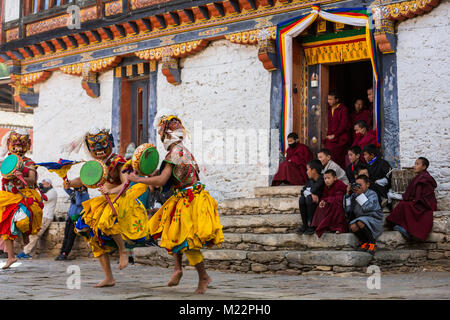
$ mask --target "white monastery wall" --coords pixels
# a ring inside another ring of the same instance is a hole
[[[450,19],[450,1],[443,1],[429,13],[400,23],[398,29],[397,61],[400,128],[400,160],[403,167],[410,167],[419,156],[424,156],[430,160],[430,166],[429,171],[438,183],[437,194],[440,209],[450,210],[450,93],[448,85],[450,81]]]
[[[18,0],[4,0],[4,22],[12,21],[20,18],[20,1]]]
[[[256,46],[249,46],[234,44],[222,39],[209,44],[207,48],[193,56],[180,60],[182,84],[176,86],[169,84],[159,68],[157,84],[157,111],[168,109],[172,110],[180,116],[186,129],[190,132],[191,141],[185,145],[191,150],[200,166],[201,174],[200,178],[212,195],[219,201],[226,198],[245,197],[253,196],[253,188],[257,186],[268,186],[269,137],[270,133],[270,95],[271,73],[266,70],[258,59]],[[162,159],[166,152],[158,139],[157,146]],[[240,136],[240,141],[231,139],[233,134]],[[241,153],[246,148],[245,154]],[[244,141],[247,134],[248,138]]]
[[[4,111],[0,110],[0,125],[3,126],[15,126],[32,127],[33,125],[33,114],[27,113],[14,112],[8,111]]]
[[[33,161],[38,162],[55,162],[62,158],[72,160],[88,160],[82,150],[79,154],[62,154],[60,150],[61,146],[70,142],[79,137],[93,127],[106,128],[111,128],[113,85],[113,70],[99,75],[100,91],[100,97],[94,99],[88,96],[81,86],[81,77],[68,75],[61,72],[53,72],[50,78],[45,82],[34,87],[39,91],[39,103],[34,113],[34,144]],[[51,179],[60,199],[59,205],[69,206],[65,202],[68,198],[62,187],[62,179],[55,173],[51,173],[46,168],[38,167],[39,181],[46,177]],[[81,164],[72,167],[68,174],[69,179],[77,178]],[[100,193],[96,190],[90,190],[91,197]]]

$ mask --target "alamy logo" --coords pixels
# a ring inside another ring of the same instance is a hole
[[[381,289],[381,271],[379,267],[379,266],[374,265],[370,265],[367,269],[366,273],[372,274],[367,278],[366,284],[368,289],[372,290],[375,289]]]
[[[81,289],[81,271],[79,266],[77,265],[71,265],[67,267],[66,273],[70,275],[69,276],[66,281],[66,284],[67,288],[72,290],[75,289]]]
[[[66,12],[70,14],[69,22],[67,26],[70,29],[80,29],[81,27],[81,22],[80,7],[76,5],[72,5],[68,7]]]

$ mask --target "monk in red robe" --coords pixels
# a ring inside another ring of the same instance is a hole
[[[369,128],[372,128],[372,114],[370,110],[365,107],[364,100],[362,99],[356,99],[355,103],[354,104],[355,111],[351,113],[350,118],[351,116],[351,122],[353,127],[355,125],[357,121],[362,120],[366,122]]]
[[[354,127],[355,137],[352,146],[358,146],[362,149],[367,145],[372,144],[376,145],[377,143],[377,138],[375,130],[369,130],[369,126],[364,120],[360,120],[355,123]]]
[[[325,187],[321,199],[313,217],[312,224],[311,224],[319,238],[320,238],[324,231],[330,231],[338,233],[348,232],[348,224],[343,207],[343,198],[347,191],[347,185],[338,179],[335,170],[329,169],[324,174]]]
[[[395,224],[394,229],[398,231],[407,238],[414,237],[424,241],[426,240],[433,226],[433,211],[437,211],[437,201],[435,197],[434,191],[437,186],[437,184],[433,177],[429,174],[427,170],[429,162],[426,158],[420,157],[415,161],[414,170],[417,174],[411,182],[409,183],[405,192],[402,196],[403,200],[395,207],[393,211],[386,219],[389,222]]]
[[[280,163],[278,170],[273,179],[272,186],[277,186],[283,183],[289,185],[304,185],[308,179],[306,172],[306,164],[313,159],[312,153],[306,145],[299,142],[298,136],[295,132],[288,134],[288,142],[289,146],[286,153],[286,160]]]
[[[373,120],[374,116],[374,94],[373,87],[372,87],[368,89],[367,90],[367,98],[369,102],[369,104],[368,108],[371,119]],[[372,129],[375,124],[374,124],[372,120],[372,127],[371,125]]]
[[[351,142],[350,130],[351,124],[347,107],[342,103],[340,101],[338,96],[334,93],[330,92],[328,95],[328,102],[329,106],[328,115],[328,125],[327,134],[324,140],[325,148],[331,151],[333,161],[337,163],[341,167],[345,167],[345,157],[347,153],[347,149]]]

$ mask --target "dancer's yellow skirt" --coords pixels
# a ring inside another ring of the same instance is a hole
[[[210,196],[209,192],[205,190],[203,184],[198,183],[191,189],[186,189],[176,190],[175,194],[165,202],[165,204],[153,215],[149,222],[151,235],[155,238],[161,238],[160,246],[166,248],[170,254],[191,251],[195,252],[204,247],[209,247],[213,245],[221,246],[219,245],[224,242],[224,237],[217,209],[217,201]],[[190,261],[191,265],[194,263]]]
[[[17,236],[11,234],[10,230],[12,221],[12,216],[18,207],[17,206],[21,203],[27,207],[31,213],[31,218],[21,220],[16,223],[17,228],[24,233],[31,234],[33,235],[38,233],[41,227],[43,211],[39,205],[39,202],[43,202],[40,194],[37,190],[28,188],[19,189],[20,193],[15,193],[4,191],[0,191],[0,227],[3,240],[14,240]],[[31,225],[29,224],[31,219]]]
[[[126,191],[124,195],[119,198],[114,205],[117,216],[115,216],[110,206],[104,196],[99,196],[83,202],[83,208],[75,228],[76,232],[85,236],[93,252],[95,258],[109,252],[116,247],[115,243],[111,237],[120,234],[125,241],[130,241],[142,239],[149,236],[149,229],[147,212],[143,204],[137,198],[145,192],[148,186],[144,184],[135,184]],[[109,195],[111,202],[116,198],[116,194]]]

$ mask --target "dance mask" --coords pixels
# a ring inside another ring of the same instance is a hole
[[[30,150],[31,146],[31,142],[30,135],[27,133],[22,134],[14,131],[12,131],[9,136],[7,143],[9,153],[17,155],[21,157],[22,157]]]
[[[162,116],[159,121],[158,126],[159,128],[157,133],[161,136],[161,140],[166,150],[168,150],[169,146],[174,143],[182,141],[186,135],[186,131],[182,124],[181,120],[176,116],[171,115],[169,116]]]
[[[97,133],[88,133],[85,138],[85,141],[90,153],[95,159],[100,160],[107,158],[112,152],[114,146],[113,137],[107,130],[102,130]]]

